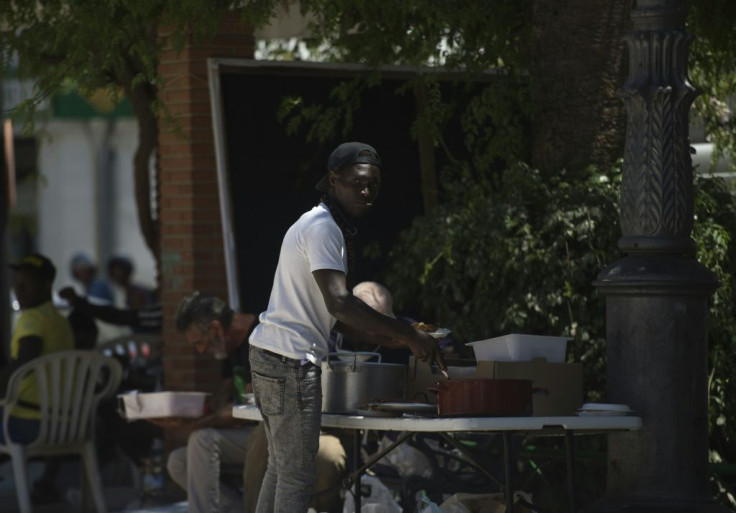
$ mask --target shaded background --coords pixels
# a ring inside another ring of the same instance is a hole
[[[422,212],[418,145],[410,138],[410,127],[415,118],[413,95],[399,95],[395,92],[402,79],[384,79],[381,85],[369,90],[362,101],[347,136],[324,145],[307,141],[305,136],[289,136],[276,115],[283,97],[298,94],[308,103],[327,102],[328,93],[338,82],[350,79],[349,74],[328,70],[247,68],[225,69],[220,76],[229,191],[232,210],[231,228],[235,239],[239,295],[242,311],[261,312],[267,305],[282,238],[289,226],[305,211],[317,203],[320,197],[314,186],[326,170],[326,161],[333,148],[345,140],[360,140],[375,146],[383,161],[382,185],[375,209],[359,226],[357,271],[352,283],[368,279],[380,281],[387,254],[400,231],[408,226],[413,218]],[[366,246],[371,246],[371,258],[364,256]]]

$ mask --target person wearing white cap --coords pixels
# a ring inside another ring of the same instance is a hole
[[[355,220],[363,217],[373,208],[380,188],[382,162],[376,150],[370,145],[359,142],[347,142],[338,146],[329,156],[326,173],[316,187],[323,195],[320,204],[303,214],[288,230],[283,240],[268,307],[259,317],[260,323],[250,337],[250,358],[255,399],[263,417],[268,443],[269,459],[257,507],[257,513],[306,513],[315,476],[315,456],[318,450],[322,408],[321,359],[327,354],[330,331],[334,329],[379,345],[408,347],[420,361],[437,361],[442,369],[446,368],[434,339],[398,320],[378,312],[353,295],[347,287],[347,275],[351,273],[355,264]]]
[[[114,304],[114,294],[109,284],[105,281],[97,277],[97,266],[91,257],[87,253],[80,252],[73,255],[70,264],[70,273],[73,278],[80,283],[83,289],[83,293],[87,300],[94,304],[105,305],[110,305]]]

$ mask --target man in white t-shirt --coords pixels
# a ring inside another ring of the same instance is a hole
[[[373,207],[381,182],[381,160],[374,147],[358,142],[347,142],[337,147],[328,158],[327,173],[316,186],[324,195],[320,204],[304,214],[291,226],[284,237],[267,310],[260,315],[260,323],[250,337],[250,357],[255,398],[264,419],[269,449],[268,466],[259,497],[257,513],[306,513],[315,474],[314,461],[318,448],[321,418],[321,360],[328,352],[328,338],[333,328],[355,338],[387,347],[408,347],[419,360],[437,362],[442,370],[446,368],[434,339],[397,319],[379,313],[351,294],[346,278],[355,262],[354,220],[362,217]]]

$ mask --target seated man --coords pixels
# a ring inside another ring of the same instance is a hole
[[[171,452],[167,462],[167,468],[172,479],[188,492],[188,512],[211,512],[242,511],[243,503],[254,504],[257,499],[267,460],[267,452],[263,428],[232,417],[232,404],[242,401],[242,393],[250,391],[250,369],[248,357],[248,336],[257,323],[257,318],[254,314],[235,313],[219,298],[198,293],[182,299],[176,318],[177,329],[185,334],[186,339],[200,355],[210,354],[223,362],[223,384],[210,402],[211,413],[197,419],[164,419],[152,421],[166,429],[177,429],[171,434],[188,435],[186,445]],[[245,465],[244,498],[221,482],[221,467],[222,463]],[[337,468],[332,481],[327,486],[339,502],[339,489],[345,464],[345,454],[341,445],[335,450],[333,437],[325,437],[325,448],[331,447],[330,455],[335,461],[333,468]],[[245,390],[237,390],[238,377],[245,379]]]
[[[109,258],[107,265],[108,275],[112,284],[123,292],[124,295],[125,307],[137,310],[150,306],[158,302],[156,291],[147,287],[138,284],[133,281],[133,277],[135,270],[133,262],[130,258],[120,255]]]
[[[81,286],[85,297],[97,304],[101,304],[110,305],[114,304],[114,297],[112,289],[106,281],[102,280],[97,277],[97,266],[90,256],[82,252],[74,254],[70,262],[70,273],[73,279],[77,281]]]
[[[131,327],[135,333],[160,333],[162,325],[162,307],[160,303],[154,303],[141,308],[118,308],[111,305],[102,305],[91,302],[84,297],[80,297],[72,287],[64,287],[59,292],[59,296],[68,302],[75,311],[95,318],[110,324]]]
[[[52,285],[56,275],[55,265],[46,257],[39,254],[33,254],[25,257],[19,264],[9,266],[13,271],[13,289],[21,310],[20,316],[15,324],[11,342],[11,362],[0,371],[0,398],[5,396],[9,379],[20,366],[40,356],[54,352],[75,349],[75,336],[67,319],[58,312],[52,301]],[[15,442],[30,443],[37,437],[39,430],[38,392],[34,378],[29,378],[28,383],[23,385],[24,390],[21,395],[21,405],[14,410],[9,420],[9,436]],[[59,460],[49,459],[46,464],[42,478],[34,484],[32,495],[33,502],[41,502],[58,499],[58,495],[53,482],[59,467]],[[0,428],[0,443],[6,442],[4,432]],[[4,409],[0,407],[0,419]]]
[[[143,420],[127,421],[118,414],[117,397],[110,397],[99,405],[100,430],[98,436],[98,443],[102,455],[113,455],[114,446],[118,446],[131,461],[139,465],[149,452],[155,440],[162,437],[161,428]],[[59,292],[59,296],[66,300],[73,309],[68,318],[71,322],[75,317],[79,323],[91,319],[98,319],[109,324],[132,327],[136,332],[151,335],[160,334],[163,318],[161,304],[156,304],[143,308],[136,309],[97,304],[79,296],[72,287],[64,287]],[[161,365],[159,357],[144,360],[142,364],[133,365],[130,354],[114,352],[111,356],[120,362],[124,370],[124,378],[120,385],[119,392],[138,390],[146,392],[154,391],[159,383],[159,370]],[[96,346],[96,336],[94,341],[86,340],[87,348],[91,349]],[[75,335],[79,343],[81,333],[77,332]]]
[[[22,312],[15,325],[10,346],[10,362],[0,372],[0,397],[5,397],[8,381],[14,371],[24,364],[42,355],[54,352],[74,349],[74,337],[69,322],[56,309],[52,301],[52,286],[56,273],[55,267],[47,257],[39,254],[33,254],[24,258],[20,263],[10,266],[13,271],[13,288]],[[22,403],[13,411],[9,424],[9,435],[15,442],[28,443],[36,438],[39,428],[38,391],[34,380],[24,385],[21,395]],[[0,429],[0,442],[5,442],[4,433]]]
[[[181,301],[176,318],[176,326],[199,355],[210,355],[223,362],[223,380],[217,392],[213,394],[208,402],[209,413],[197,419],[151,419],[152,422],[168,430],[172,436],[185,437],[186,445],[171,452],[167,462],[167,468],[172,479],[187,492],[189,512],[215,512],[238,511],[242,508],[242,500],[237,491],[229,489],[221,480],[221,463],[241,464],[245,457],[245,444],[253,426],[233,418],[231,413],[233,402],[237,399],[233,379],[235,367],[248,368],[248,350],[247,337],[256,322],[255,314],[234,313],[223,300],[197,292]]]

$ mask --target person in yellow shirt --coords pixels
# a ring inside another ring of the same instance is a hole
[[[74,336],[70,325],[66,318],[58,312],[52,301],[52,286],[56,273],[53,263],[45,256],[36,253],[25,257],[20,263],[9,266],[13,271],[13,287],[21,312],[14,327],[10,349],[10,362],[0,372],[0,396],[4,397],[9,379],[13,372],[22,365],[39,356],[54,352],[74,349]],[[12,411],[9,423],[9,436],[15,443],[29,443],[35,439],[38,434],[40,414],[38,410],[38,392],[36,380],[29,376],[22,384],[18,406]],[[0,442],[5,442],[4,435],[0,429]]]

